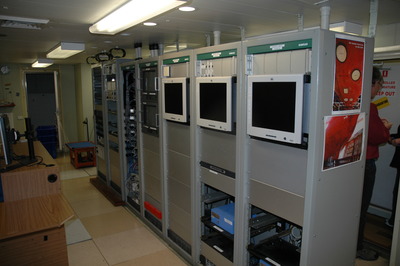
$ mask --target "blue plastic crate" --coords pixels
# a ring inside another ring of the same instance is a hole
[[[42,144],[53,158],[57,158],[57,142],[42,142]]]
[[[44,143],[51,142],[57,142],[57,135],[55,134],[51,135],[47,135],[37,136],[37,138],[40,142]]]
[[[36,129],[37,134],[38,138],[40,136],[52,135],[56,135],[57,131],[56,127],[55,125],[51,125],[49,126],[38,126]]]

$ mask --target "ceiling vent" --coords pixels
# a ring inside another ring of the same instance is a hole
[[[50,21],[47,19],[42,19],[26,18],[22,17],[6,16],[0,15],[0,26],[3,27],[11,28],[28,29],[40,30],[42,25],[46,24]]]

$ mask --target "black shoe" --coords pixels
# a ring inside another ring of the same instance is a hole
[[[357,253],[356,257],[360,259],[368,261],[372,261],[377,260],[379,256],[377,252],[370,249],[363,248],[363,249],[357,251]]]

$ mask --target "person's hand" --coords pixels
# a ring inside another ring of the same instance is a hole
[[[392,126],[392,123],[390,122],[386,119],[382,118],[381,120],[386,128],[390,130]]]
[[[391,144],[395,146],[400,145],[400,138],[396,138],[391,140]]]

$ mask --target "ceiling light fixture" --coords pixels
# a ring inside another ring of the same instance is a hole
[[[343,32],[356,35],[361,35],[362,33],[363,26],[359,24],[343,21],[344,22],[330,24],[330,27],[329,27],[331,31]]]
[[[179,10],[185,12],[190,12],[195,11],[195,8],[194,7],[186,6],[182,6],[184,7],[180,7]]]
[[[13,21],[26,23],[39,24],[46,24],[50,21],[47,19],[40,19],[30,18],[22,17],[8,16],[0,15],[0,20]]]
[[[11,28],[28,29],[32,29],[39,30],[41,29],[40,25],[46,24],[50,21],[47,19],[42,19],[28,18],[22,17],[8,16],[0,15],[0,23],[1,27]]]
[[[154,22],[144,22],[143,25],[148,26],[155,26],[158,24]]]
[[[114,11],[90,27],[89,30],[91,33],[100,34],[104,34],[113,35],[119,32],[136,25],[148,20],[163,13],[187,3],[187,0],[145,0],[147,1],[139,0],[132,0]]]
[[[38,60],[36,61],[31,65],[33,69],[34,68],[45,68],[53,64],[53,60],[41,58],[40,59],[36,59]]]
[[[47,58],[60,59],[64,59],[79,53],[85,50],[85,44],[81,43],[75,43],[61,42],[60,44],[46,55]]]

